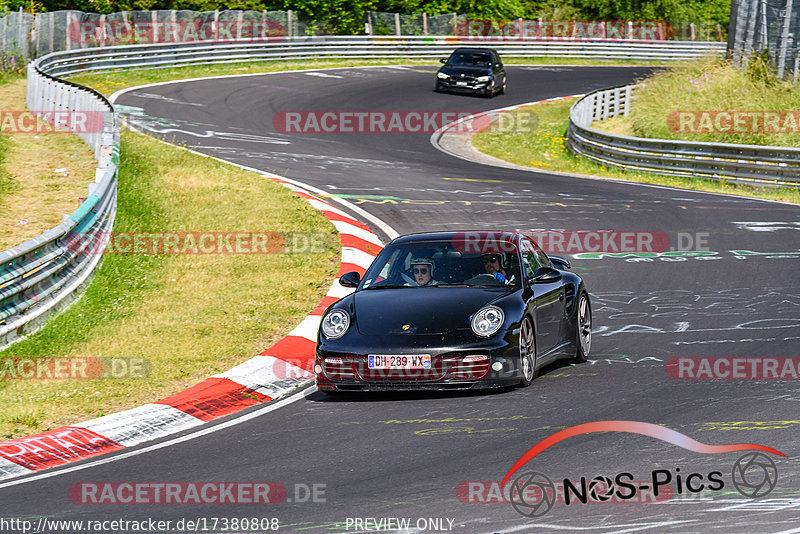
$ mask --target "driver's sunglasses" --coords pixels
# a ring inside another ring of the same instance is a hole
[[[427,274],[428,272],[428,268],[414,268],[413,270],[413,274]]]
[[[499,258],[495,256],[490,256],[492,257],[483,257],[482,260],[483,264],[493,263],[497,262]]]

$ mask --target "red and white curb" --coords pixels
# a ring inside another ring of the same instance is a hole
[[[353,291],[338,284],[338,277],[351,270],[363,273],[383,246],[381,239],[365,225],[326,201],[287,181],[262,172],[265,176],[287,187],[304,198],[330,220],[339,232],[342,254],[339,272],[327,294],[312,312],[284,338],[253,358],[170,397],[135,408],[46,432],[0,443],[0,480],[22,475],[116,451],[196,427],[260,403],[269,402],[289,394],[312,379],[317,330],[325,307]]]

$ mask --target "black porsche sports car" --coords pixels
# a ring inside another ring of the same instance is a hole
[[[437,72],[434,91],[448,91],[469,92],[482,95],[491,98],[497,93],[504,94],[507,86],[505,69],[499,56],[495,49],[485,48],[458,48],[448,58],[439,60],[444,64]]]
[[[480,231],[414,234],[396,238],[382,250],[361,279],[358,272],[345,273],[339,283],[357,290],[327,308],[319,329],[314,369],[318,389],[325,391],[364,391],[410,389],[464,389],[529,385],[541,367],[559,358],[586,361],[591,345],[591,310],[589,297],[582,278],[571,271],[567,259],[546,255],[531,238],[519,233]]]

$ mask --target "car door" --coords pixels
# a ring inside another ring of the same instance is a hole
[[[537,269],[544,266],[553,267],[548,258],[527,238],[522,238],[521,247],[523,267],[528,285],[533,290],[533,312],[535,320],[537,351],[539,356],[552,350],[560,344],[561,325],[564,312],[564,293],[562,281],[548,282],[533,282],[533,276]]]
[[[496,80],[496,85],[500,88],[505,80],[505,74],[504,67],[497,52],[493,51],[492,53],[493,63],[493,69],[494,77]]]

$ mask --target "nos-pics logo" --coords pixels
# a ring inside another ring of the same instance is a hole
[[[634,481],[633,473],[619,473],[612,477],[599,475],[591,479],[582,476],[579,481],[564,479],[555,483],[542,472],[528,471],[518,475],[513,479],[508,493],[513,508],[522,515],[528,517],[540,517],[550,511],[556,502],[562,502],[566,505],[596,502],[635,500],[641,492],[649,491],[657,498],[659,493],[678,494],[723,490],[726,486],[725,475],[722,471],[698,472],[686,472],[677,467],[671,470],[659,469],[651,471],[648,481]],[[570,427],[554,434],[538,443],[524,454],[511,468],[500,485],[505,485],[520,468],[537,455],[551,446],[570,437],[583,434],[612,431],[640,434],[662,440],[692,451],[705,454],[717,454],[741,451],[750,451],[736,460],[730,474],[730,482],[739,493],[748,498],[758,498],[768,495],[777,484],[778,470],[772,459],[763,452],[786,457],[783,453],[766,446],[754,444],[712,445],[703,444],[671,429],[648,423],[629,421],[600,421]]]

